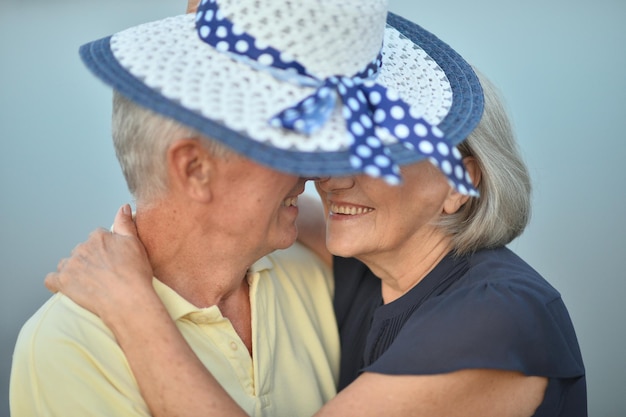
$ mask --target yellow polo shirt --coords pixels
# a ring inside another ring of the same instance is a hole
[[[254,264],[249,275],[252,321],[253,359],[228,319],[224,318],[216,306],[198,309],[158,280],[154,280],[155,289],[187,341],[205,365],[243,409],[251,416],[288,417],[310,416],[335,395],[339,364],[339,341],[332,303],[333,283],[330,270],[306,249],[297,244],[286,250],[275,252]],[[98,317],[81,308],[65,296],[57,294],[42,306],[23,326],[16,344],[11,375],[10,402],[12,417],[41,416],[148,416],[149,412],[123,353],[110,331]]]

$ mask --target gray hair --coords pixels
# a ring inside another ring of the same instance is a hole
[[[114,90],[113,100],[112,127],[113,140],[116,153],[130,192],[137,202],[141,202],[145,204],[156,201],[164,195],[168,186],[166,157],[167,149],[175,140],[183,138],[192,138],[201,140],[206,149],[217,156],[222,156],[231,151],[223,145],[213,140],[208,139],[197,132],[169,118],[160,115],[136,104]]]
[[[454,250],[457,255],[471,253],[479,249],[496,247],[506,245],[523,232],[530,218],[531,183],[527,168],[520,154],[508,117],[495,86],[479,74],[485,97],[484,113],[478,126],[458,147],[463,156],[474,156],[481,171],[481,180],[478,186],[480,197],[471,197],[456,213],[443,216],[439,223],[448,234],[452,235]]]

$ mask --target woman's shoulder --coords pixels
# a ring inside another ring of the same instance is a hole
[[[461,279],[456,280],[455,284],[449,288],[449,293],[456,291],[484,291],[484,297],[512,297],[512,301],[517,299],[516,295],[523,294],[527,297],[536,299],[548,303],[561,298],[560,293],[542,275],[515,253],[506,247],[500,247],[493,249],[484,249],[466,257],[467,267]]]
[[[394,342],[380,359],[380,365],[384,366],[385,356],[401,358],[414,366],[414,373],[438,373],[470,368],[491,368],[511,370],[538,375],[563,375],[578,376],[584,373],[576,336],[567,310],[558,292],[532,268],[506,247],[492,250],[480,251],[466,259],[466,267],[457,279],[441,293],[431,297],[411,314]]]

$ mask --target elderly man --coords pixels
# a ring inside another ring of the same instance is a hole
[[[150,261],[145,270],[154,270],[154,287],[168,312],[198,357],[237,402],[251,415],[310,415],[335,394],[339,348],[331,300],[332,283],[328,268],[303,248],[297,246],[267,255],[276,249],[289,247],[296,239],[297,196],[304,190],[304,180],[260,165],[177,123],[143,108],[115,92],[113,118],[115,148],[129,186],[136,199],[136,228]],[[106,323],[58,293],[50,299],[23,327],[16,346],[11,381],[11,409],[14,416],[48,415],[53,416],[144,416],[150,414],[122,351]],[[140,301],[142,294],[138,287],[135,299]],[[139,247],[128,244],[129,251]]]

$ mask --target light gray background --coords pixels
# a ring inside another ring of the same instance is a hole
[[[626,192],[624,186],[626,74],[626,4],[625,0],[529,0],[522,2],[495,0],[455,0],[441,1],[391,0],[390,9],[415,21],[439,35],[495,82],[504,94],[518,134],[519,141],[534,179],[534,212],[530,228],[511,246],[560,290],[573,318],[587,367],[590,417],[626,416],[626,326],[624,250]],[[183,12],[185,0],[111,0],[99,2],[71,0],[0,0],[0,264],[3,271],[0,283],[0,415],[8,416],[8,381],[12,348],[20,326],[49,295],[42,284],[45,274],[96,226],[109,226],[117,207],[130,200],[109,139],[110,91],[84,69],[77,56],[78,45],[139,23]]]

